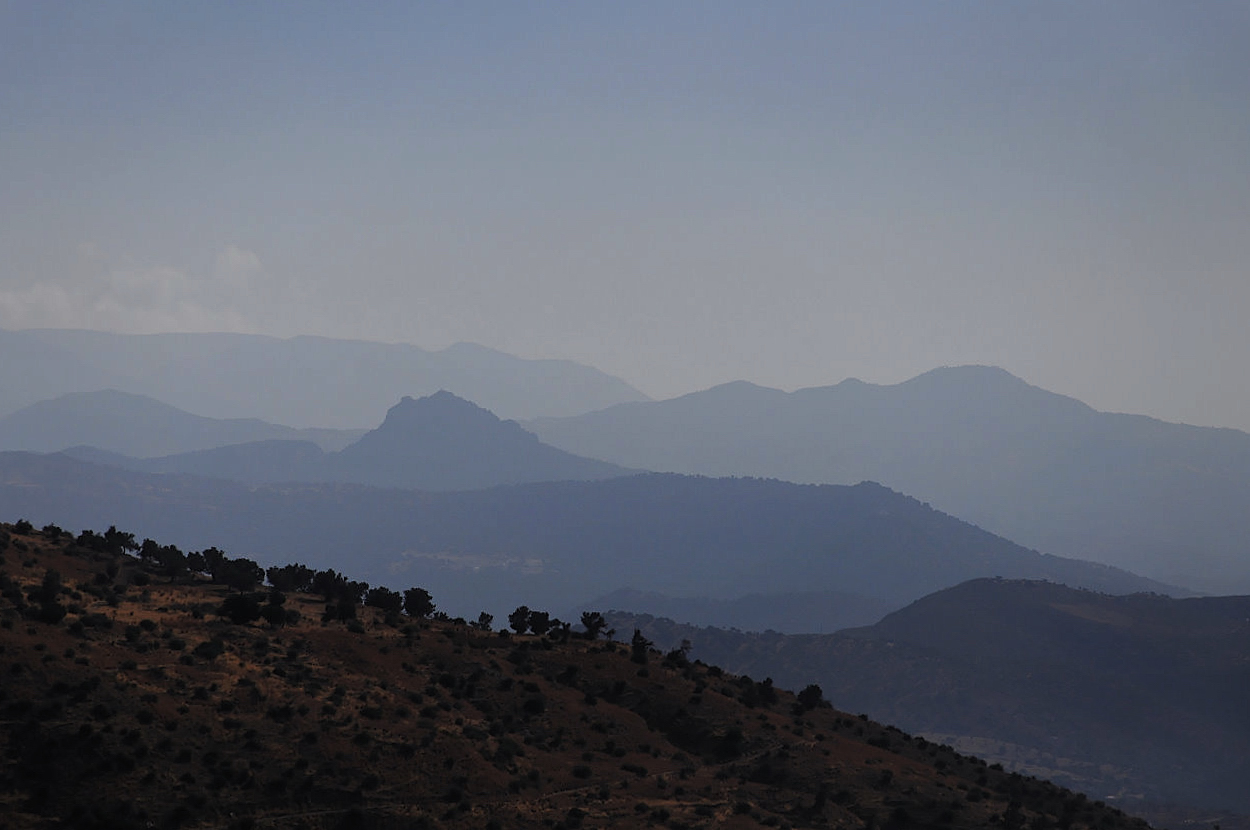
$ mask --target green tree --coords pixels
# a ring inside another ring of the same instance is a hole
[[[371,607],[376,607],[389,614],[399,614],[405,603],[405,597],[398,592],[382,586],[378,586],[368,590],[365,596],[364,605]]]
[[[251,591],[263,582],[265,577],[265,572],[255,561],[240,557],[241,558],[224,560],[214,577],[231,589],[242,592]]]
[[[631,660],[636,663],[643,664],[647,664],[649,651],[653,643],[645,637],[639,629],[635,628],[631,643]]]
[[[823,691],[819,685],[815,684],[810,684],[797,694],[797,701],[796,708],[801,712],[805,712],[826,705],[823,696]]]
[[[542,636],[552,629],[554,623],[548,612],[532,611],[529,616],[529,628],[535,635]]]
[[[278,591],[287,592],[306,592],[311,588],[315,571],[301,564],[289,564],[281,567],[271,567],[267,569],[266,576],[270,585]]]
[[[405,590],[403,597],[403,609],[408,616],[422,619],[430,617],[435,611],[435,604],[429,591],[423,588],[415,587]]]
[[[510,627],[518,634],[524,634],[529,627],[531,611],[527,606],[523,605],[515,609],[508,617]]]
[[[258,619],[262,616],[262,609],[257,595],[252,593],[237,593],[227,596],[217,610],[217,615],[228,617],[234,624],[245,624]]]
[[[581,623],[585,631],[585,638],[591,640],[595,640],[607,624],[605,619],[601,613],[597,611],[589,611],[581,613]]]

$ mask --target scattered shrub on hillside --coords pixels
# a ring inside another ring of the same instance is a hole
[[[196,646],[192,653],[196,656],[210,661],[215,659],[225,652],[225,642],[219,637],[215,637],[210,640],[203,642]]]
[[[227,596],[216,611],[219,616],[227,617],[235,624],[245,624],[259,619],[262,614],[260,600],[261,595],[253,593],[240,593]]]

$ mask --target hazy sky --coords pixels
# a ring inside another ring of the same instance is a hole
[[[569,357],[617,374],[657,397],[740,378],[783,388],[828,384],[850,376],[893,383],[939,365],[987,362],[1101,408],[1250,430],[1250,4],[1242,2],[502,3],[292,4],[0,2],[0,327],[68,326],[121,331],[224,330],[369,338],[438,347],[466,339],[527,357]]]

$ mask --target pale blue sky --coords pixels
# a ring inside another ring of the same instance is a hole
[[[435,347],[466,339],[525,356],[574,358],[620,375],[656,397],[740,378],[789,389],[852,377],[892,383],[941,364],[991,363],[1098,407],[1250,429],[1250,325],[1250,3],[1086,3],[452,3],[340,4],[0,3],[0,327],[67,326],[127,331],[229,330],[384,339]]]

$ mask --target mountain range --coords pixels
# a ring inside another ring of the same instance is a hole
[[[1250,596],[1177,599],[1153,594],[1113,596],[1046,582],[978,579],[929,595],[867,627],[825,635],[752,634],[679,625],[662,619],[628,614],[606,614],[609,623],[624,631],[636,626],[664,649],[689,641],[692,656],[792,688],[817,682],[836,705],[961,748],[1025,773],[1038,775],[1121,804],[1159,802],[1250,812],[1250,712],[1244,704],[1250,686]]]
[[[250,485],[198,477],[134,472],[80,461],[58,454],[0,453],[0,504],[15,515],[74,528],[118,523],[143,536],[167,539],[186,548],[221,547],[277,565],[294,558],[321,567],[346,567],[382,584],[416,575],[461,613],[500,612],[528,600],[558,609],[625,587],[718,599],[824,590],[860,595],[896,608],[923,595],[977,576],[1044,578],[1116,592],[1167,590],[1165,586],[1107,566],[1039,554],[878,485],[818,486],[754,479],[721,479],[655,474],[586,481],[545,482],[460,492],[428,492],[337,484]]]
[[[1081,402],[1036,388],[998,368],[968,366],[935,370],[891,387],[852,381],[790,393],[738,382],[664,401],[624,403],[582,416],[537,419],[526,424],[544,441],[568,451],[632,467],[689,474],[763,476],[799,482],[852,484],[863,480],[878,481],[1027,546],[1050,553],[1112,564],[1173,584],[1213,593],[1250,592],[1250,510],[1250,433],[1172,424],[1141,416],[1097,412]]]
[[[428,395],[445,388],[508,418],[585,413],[624,401],[645,400],[645,396],[623,381],[592,368],[565,360],[526,360],[474,344],[460,343],[439,351],[427,351],[415,346],[303,336],[285,339],[256,335],[213,333],[128,335],[74,329],[0,330],[0,414],[8,414],[29,405],[71,393],[111,389],[151,397],[181,409],[214,418],[257,418],[273,423],[303,427],[366,428],[401,395]]]
[[[266,441],[293,441],[310,442],[327,451],[339,450],[358,440],[366,431],[311,428],[297,429],[250,418],[217,419],[193,414],[148,397],[109,389],[86,392],[77,392],[35,403],[0,418],[0,449],[40,452],[55,452],[78,446],[89,447],[110,454],[140,458],[156,457],[212,449],[230,445]]]
[[[359,436],[341,450],[326,453],[309,440],[258,440],[152,458],[133,458],[91,447],[70,447],[66,453],[76,458],[144,472],[186,474],[254,483],[301,482],[338,482],[431,490],[467,490],[534,481],[583,480],[612,477],[635,472],[604,462],[581,458],[541,443],[532,433],[444,390],[420,399],[406,397],[388,410],[382,425]]]

